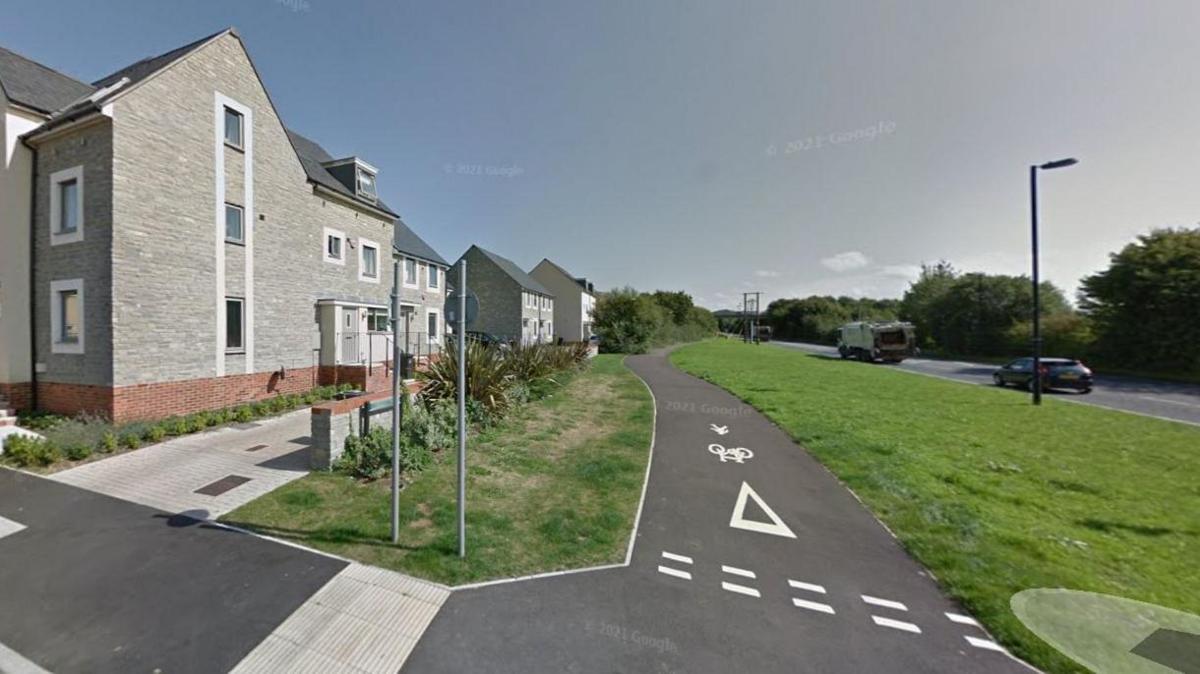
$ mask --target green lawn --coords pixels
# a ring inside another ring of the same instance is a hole
[[[457,558],[455,450],[440,453],[432,467],[412,477],[412,482],[401,494],[401,536],[399,546],[390,543],[390,479],[363,484],[339,474],[315,473],[281,488],[225,516],[222,520],[368,563],[451,584],[623,561],[638,503],[649,451],[654,409],[648,391],[616,355],[600,355],[552,395],[522,407],[499,424],[469,437],[467,499],[468,556],[464,562]]]
[[[1023,627],[1009,609],[1010,596],[1027,588],[1060,587],[1119,595],[1200,615],[1200,428],[1050,399],[1039,409],[1029,405],[1028,396],[1013,391],[950,382],[896,371],[885,366],[827,359],[782,348],[713,340],[677,350],[671,358],[678,367],[722,386],[767,415],[834,472],[894,531],[910,552],[933,571],[950,594],[963,602],[1017,655],[1048,671],[1081,671]]]

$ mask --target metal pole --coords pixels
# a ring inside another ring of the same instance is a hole
[[[399,336],[400,306],[399,300],[400,264],[394,262],[393,285],[391,295],[391,305],[392,315],[391,319],[393,344],[392,355],[392,464],[392,493],[391,534],[393,544],[398,543],[400,530],[399,503],[400,455],[399,449],[402,406],[400,400],[400,382],[401,376],[399,370],[401,355]]]
[[[1032,280],[1033,302],[1032,331],[1033,361],[1032,397],[1034,405],[1040,405],[1042,396],[1041,362],[1040,307],[1038,226],[1037,187],[1037,165],[1030,166],[1031,211],[1032,255]]]
[[[461,261],[459,289],[459,317],[457,331],[458,353],[458,472],[457,476],[458,498],[458,553],[461,559],[466,557],[465,509],[466,505],[466,333],[466,299],[467,295],[466,272],[467,261],[464,257]]]

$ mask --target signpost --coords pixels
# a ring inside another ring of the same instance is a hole
[[[393,283],[391,295],[391,320],[393,348],[392,354],[392,493],[391,535],[393,544],[398,543],[400,530],[399,505],[399,490],[400,468],[399,445],[402,407],[399,395],[401,374],[399,370],[402,353],[400,343],[400,302],[399,298],[400,276],[400,262],[395,262],[393,270]]]
[[[465,514],[466,456],[466,327],[469,320],[473,320],[478,311],[478,299],[468,294],[466,279],[466,270],[467,262],[465,258],[460,261],[460,273],[459,286],[453,299],[457,299],[458,305],[455,315],[457,322],[456,330],[458,354],[458,448],[457,485],[458,554],[460,558],[465,558],[466,552]]]

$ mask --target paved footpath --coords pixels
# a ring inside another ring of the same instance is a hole
[[[92,463],[45,478],[0,468],[0,672],[67,673],[147,672],[184,673],[336,672],[392,674],[398,671],[450,592],[442,586],[240,532],[208,520],[306,473],[307,411],[271,420],[182,438]],[[220,488],[206,488],[232,475],[250,480],[222,482]]]
[[[1030,668],[1005,654],[973,620],[944,596],[929,575],[903,551],[884,527],[827,471],[762,416],[722,390],[673,369],[662,354],[632,357],[627,361],[654,392],[657,408],[656,441],[646,496],[630,566],[455,590],[407,662],[405,672],[895,672],[1026,673]]]

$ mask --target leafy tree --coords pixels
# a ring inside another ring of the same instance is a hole
[[[1200,227],[1192,229],[1156,229],[1113,255],[1108,269],[1083,279],[1079,296],[1081,309],[1094,320],[1097,339],[1096,350],[1104,360],[1124,366],[1154,369],[1179,369],[1200,373]]]
[[[666,311],[670,319],[677,325],[682,325],[688,322],[690,311],[694,305],[692,297],[684,291],[668,291],[656,290],[651,295],[653,300]]]
[[[630,286],[603,294],[598,298],[593,315],[595,330],[601,338],[601,348],[607,352],[628,353],[645,353],[666,320],[666,315],[661,307],[651,296],[640,294]]]

